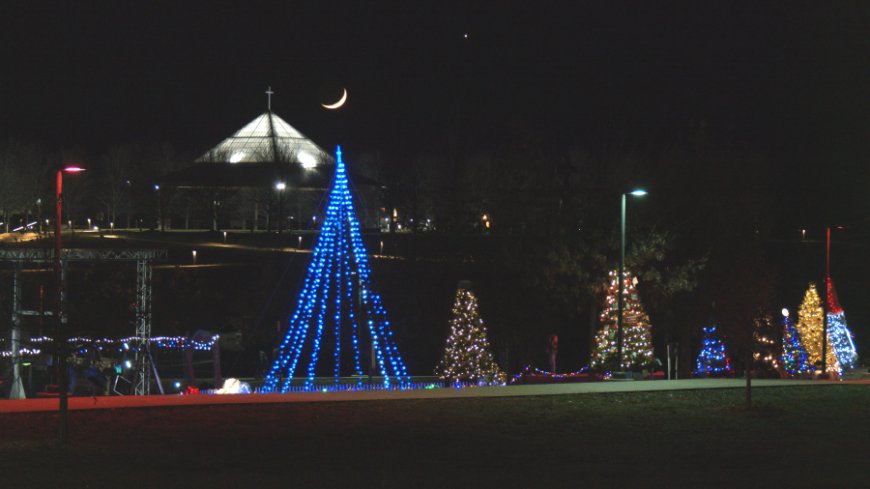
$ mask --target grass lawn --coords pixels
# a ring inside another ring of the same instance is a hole
[[[423,400],[168,408],[78,412],[71,413],[71,443],[66,453],[53,446],[57,418],[51,414],[0,415],[0,475],[4,487],[333,487],[486,488],[692,487],[869,488],[870,387],[863,384],[753,389],[755,408],[744,409],[741,389],[611,394],[588,394],[542,397]]]

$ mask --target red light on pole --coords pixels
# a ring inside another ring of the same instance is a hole
[[[66,331],[61,331],[61,322],[63,289],[61,263],[61,254],[62,244],[61,239],[62,205],[63,200],[62,193],[63,173],[78,173],[86,170],[76,165],[68,165],[57,171],[56,177],[55,234],[54,272],[55,290],[55,309],[54,313],[55,327],[55,340],[58,358],[59,410],[59,440],[61,444],[65,444],[67,440],[67,415],[68,407],[67,392],[68,386],[65,345]]]

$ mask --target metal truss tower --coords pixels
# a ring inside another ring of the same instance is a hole
[[[68,262],[136,261],[137,271],[135,321],[135,333],[139,342],[135,360],[135,375],[133,392],[137,395],[146,395],[150,393],[151,372],[156,370],[152,364],[149,346],[152,327],[151,305],[152,291],[152,262],[163,261],[167,258],[167,250],[141,249],[63,249],[61,253],[61,277],[64,282]],[[42,249],[32,248],[19,249],[0,249],[0,262],[12,262],[14,266],[13,275],[13,288],[15,292],[13,300],[12,323],[13,369],[16,373],[20,371],[20,357],[18,353],[20,337],[20,316],[52,315],[49,311],[22,310],[20,296],[20,274],[25,264],[41,264],[52,263],[51,254]],[[60,317],[63,330],[67,332],[66,297],[65,292],[61,294]]]

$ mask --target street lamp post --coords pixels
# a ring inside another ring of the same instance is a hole
[[[55,341],[58,358],[57,362],[59,387],[59,440],[61,444],[67,443],[68,385],[68,375],[66,363],[65,340],[61,327],[61,308],[63,297],[61,254],[62,243],[61,238],[62,212],[62,187],[63,173],[77,173],[85,170],[81,167],[70,165],[56,171],[55,237],[54,254],[55,309],[54,313],[55,325]]]
[[[828,332],[828,317],[830,312],[829,308],[831,307],[829,303],[828,298],[833,286],[831,280],[830,267],[831,245],[831,226],[826,227],[826,263],[824,300],[822,301],[824,314],[823,319],[822,344],[822,353],[821,357],[822,365],[822,370],[821,375],[824,379],[827,375],[827,358],[828,340],[827,336]],[[843,226],[837,226],[836,229],[840,230],[844,229]]]
[[[164,232],[164,224],[162,202],[161,196],[160,189],[161,191],[159,184],[154,184],[154,189],[156,193],[157,203],[158,217],[157,215],[158,221],[158,229],[160,232]]]
[[[275,188],[278,192],[278,196],[279,204],[277,230],[278,228],[278,234],[281,235],[283,228],[283,224],[284,218],[283,214],[284,204],[284,190],[286,189],[286,185],[284,181],[280,181],[276,183]]]
[[[627,195],[639,197],[647,195],[646,191],[642,189],[636,189],[630,192],[621,194],[620,245],[620,257],[618,273],[618,297],[617,302],[618,306],[617,329],[617,369],[622,370],[623,358],[623,326],[624,304],[624,273],[626,230],[626,217]]]

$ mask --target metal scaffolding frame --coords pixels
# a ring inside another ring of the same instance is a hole
[[[155,249],[81,249],[71,248],[61,250],[61,282],[65,282],[67,262],[135,261],[137,268],[135,323],[135,333],[139,342],[135,359],[133,391],[135,395],[146,395],[150,393],[151,370],[157,371],[152,364],[149,346],[152,327],[151,305],[152,291],[152,262],[157,261],[166,261],[168,251]],[[24,315],[51,315],[51,313],[21,309],[20,274],[24,265],[30,263],[36,264],[49,263],[53,261],[52,253],[44,249],[32,248],[0,249],[0,262],[10,262],[14,265],[13,284],[12,333],[13,367],[15,382],[20,382],[20,357],[18,353],[20,337],[20,318]],[[67,317],[65,307],[66,298],[65,289],[61,287],[60,319],[62,329],[66,331]],[[16,396],[24,396],[21,390]]]

